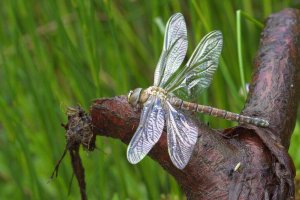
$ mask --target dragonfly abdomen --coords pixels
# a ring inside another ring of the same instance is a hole
[[[172,105],[180,109],[207,114],[212,116],[222,118],[227,120],[234,121],[241,123],[244,123],[253,124],[257,126],[267,127],[269,125],[268,121],[264,120],[264,119],[247,116],[242,115],[224,110],[211,107],[211,106],[202,105],[185,101],[175,97],[173,97],[169,99],[169,100]]]

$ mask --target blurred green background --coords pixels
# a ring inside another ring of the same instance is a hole
[[[59,177],[48,183],[51,173],[65,146],[64,130],[59,123],[67,121],[65,113],[67,106],[79,104],[87,110],[93,98],[108,97],[125,94],[131,89],[138,87],[146,87],[152,84],[154,70],[162,48],[164,26],[169,17],[176,12],[182,12],[186,18],[189,42],[188,57],[205,33],[215,29],[222,30],[224,37],[224,46],[219,68],[209,89],[200,98],[201,103],[238,112],[242,109],[245,97],[241,91],[245,82],[249,82],[253,68],[252,62],[258,47],[261,28],[258,23],[253,23],[252,18],[262,23],[267,16],[286,7],[299,7],[299,1],[286,0],[224,1],[215,0],[189,1],[163,1],[159,0],[145,1],[130,0],[124,1],[94,0],[67,0],[35,1],[1,0],[0,5],[0,93],[0,199],[79,199],[80,195],[75,178],[68,197],[68,188],[72,173],[69,155],[65,159],[60,168]],[[135,166],[128,163],[126,157],[126,146],[119,141],[97,137],[97,145],[101,150],[90,153],[82,151],[81,153],[86,172],[87,191],[89,199],[183,199],[184,196],[177,184],[164,170],[148,157]],[[298,170],[300,169],[300,128],[299,118],[292,139],[290,151]],[[210,117],[202,117],[204,121],[209,121],[212,127],[223,128],[234,124]],[[235,12],[240,9],[245,12],[250,18],[242,16],[239,22]],[[240,38],[237,33],[237,25],[241,26]],[[238,58],[238,43],[242,47]],[[243,68],[239,69],[239,58]]]

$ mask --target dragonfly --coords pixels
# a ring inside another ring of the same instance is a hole
[[[127,151],[127,158],[130,163],[135,164],[142,160],[149,152],[158,141],[162,134],[165,124],[167,128],[167,135],[168,153],[173,164],[180,169],[184,169],[189,161],[198,137],[198,129],[196,123],[184,111],[198,112],[214,116],[241,123],[248,123],[263,127],[267,127],[269,124],[267,120],[254,117],[246,116],[215,108],[186,101],[177,96],[185,96],[189,99],[196,93],[200,93],[210,85],[214,73],[218,67],[218,63],[222,48],[223,40],[221,31],[213,31],[204,36],[193,52],[190,58],[184,66],[181,65],[186,55],[188,45],[186,24],[183,15],[179,12],[170,17],[167,23],[164,36],[163,49],[154,73],[154,84],[146,89],[138,88],[128,93],[128,102],[133,106],[142,106],[140,121],[136,131],[129,144]]]

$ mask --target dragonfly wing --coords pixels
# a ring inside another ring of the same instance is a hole
[[[135,164],[142,160],[156,143],[159,139],[162,133],[164,125],[164,111],[162,107],[162,100],[155,96],[150,96],[148,100],[145,103],[141,115],[140,122],[136,131],[129,144],[127,151],[127,158],[130,163]]]
[[[187,33],[186,26],[184,18],[181,13],[177,13],[172,15],[168,21],[165,32],[163,48],[159,61],[156,67],[154,78],[154,86],[158,86],[163,87],[172,74],[177,70],[183,61],[185,57],[187,50],[188,43],[187,38]]]
[[[167,131],[168,149],[170,157],[173,163],[177,168],[182,169],[186,166],[190,158],[197,140],[198,135],[198,131],[197,127],[192,120],[180,112],[174,109],[169,102],[166,102],[167,109],[166,107],[167,124]]]
[[[183,67],[176,77],[166,88],[169,92],[173,92],[179,89],[181,93],[182,92],[189,96],[196,93],[198,94],[202,92],[202,90],[206,88],[210,85],[213,75],[216,70],[218,66],[219,58],[221,53],[223,41],[222,34],[220,31],[212,31],[203,38],[198,45],[184,68]]]

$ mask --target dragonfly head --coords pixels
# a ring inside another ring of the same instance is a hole
[[[133,90],[131,90],[128,94],[128,103],[132,105],[133,106],[135,106],[139,104],[140,97],[142,92],[142,88],[137,88]]]

